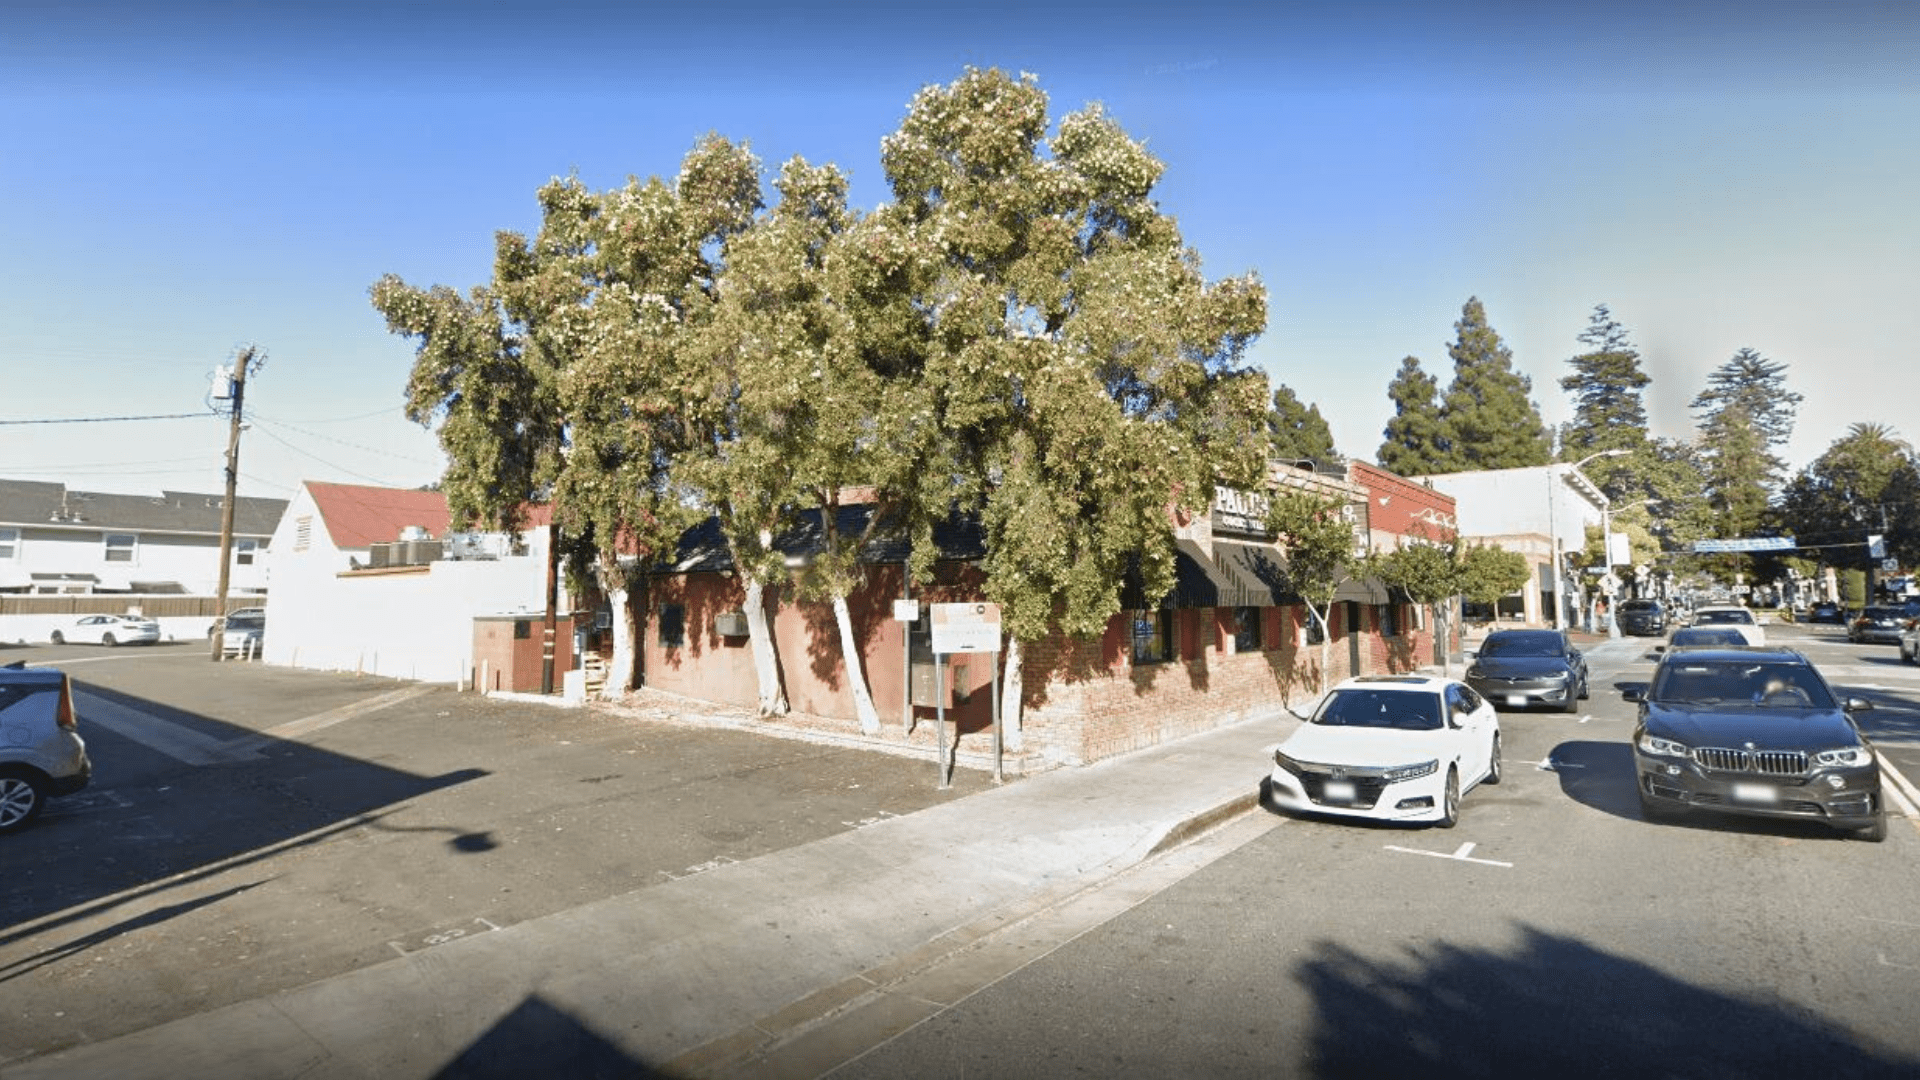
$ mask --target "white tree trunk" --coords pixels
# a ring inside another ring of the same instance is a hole
[[[758,579],[748,577],[745,584],[746,599],[745,608],[758,685],[758,712],[760,716],[785,716],[789,711],[789,705],[783,692],[776,654],[764,608],[764,586]]]
[[[1317,675],[1317,689],[1322,695],[1326,691],[1330,659],[1331,632],[1328,617],[1308,604],[1309,613],[1319,624],[1321,629],[1320,656],[1320,666]],[[1332,609],[1329,604],[1328,613]]]
[[[880,721],[864,675],[864,668],[851,623],[850,613],[845,597],[837,593],[832,596],[832,605],[840,636],[844,664],[854,701],[855,711],[863,733],[876,736],[880,730]]]
[[[1018,638],[1008,637],[1003,672],[1001,714],[1004,748],[1011,752],[1021,752],[1024,744],[1021,706],[1023,695],[1023,675],[1021,646]]]
[[[603,699],[616,700],[633,688],[633,675],[635,668],[635,645],[637,638],[634,614],[629,604],[630,592],[625,583],[625,575],[616,568],[612,574],[603,573],[603,590],[607,593],[612,615],[611,623],[613,647],[601,693]]]

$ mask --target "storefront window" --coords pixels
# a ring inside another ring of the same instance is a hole
[[[684,645],[685,637],[685,610],[683,605],[669,603],[660,605],[658,621],[658,644],[664,648],[674,648]]]
[[[1235,609],[1234,652],[1239,653],[1255,652],[1261,648],[1261,621],[1262,609],[1258,607],[1240,607]]]
[[[1130,611],[1132,646],[1132,662],[1137,665],[1170,662],[1173,658],[1173,612],[1169,609],[1149,609]]]

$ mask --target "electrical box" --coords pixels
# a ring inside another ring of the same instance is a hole
[[[737,610],[719,613],[715,618],[715,630],[721,637],[745,637],[750,636],[745,612]]]

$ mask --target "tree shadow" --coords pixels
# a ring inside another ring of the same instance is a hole
[[[1318,941],[1294,972],[1318,1005],[1309,1075],[1326,1078],[1408,1076],[1444,1078],[1634,1076],[1746,1077],[1805,1075],[1854,1078],[1911,1077],[1920,1069],[1920,1060],[1869,1042],[1833,1022],[1761,996],[1741,997],[1685,982],[1639,961],[1609,954],[1578,941],[1522,925],[1520,945],[1505,953],[1429,941],[1405,946],[1394,961],[1364,956],[1340,942]],[[1628,1010],[1607,1004],[1631,1001]]]

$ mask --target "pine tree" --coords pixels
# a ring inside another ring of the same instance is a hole
[[[1281,384],[1273,393],[1273,407],[1268,416],[1268,430],[1272,445],[1270,452],[1276,460],[1289,461],[1308,460],[1333,463],[1343,460],[1335,448],[1329,426],[1316,405],[1302,403],[1291,388]]]
[[[1744,536],[1757,527],[1773,493],[1779,486],[1786,463],[1773,451],[1791,436],[1797,407],[1804,397],[1785,388],[1786,364],[1767,360],[1751,348],[1742,348],[1728,361],[1709,375],[1707,387],[1690,404],[1698,417],[1697,426],[1706,458],[1706,489],[1709,502],[1721,516],[1721,536]]]
[[[1604,450],[1625,449],[1633,456],[1595,460],[1591,473],[1604,492],[1615,500],[1630,498],[1630,478],[1643,472],[1648,437],[1646,412],[1641,394],[1651,379],[1641,368],[1637,350],[1633,348],[1625,328],[1615,321],[1604,303],[1594,308],[1589,325],[1576,339],[1589,350],[1568,360],[1575,373],[1560,379],[1560,387],[1574,397],[1574,418],[1564,429],[1559,458],[1574,462]]]
[[[1545,465],[1551,460],[1551,437],[1530,397],[1531,380],[1513,369],[1511,352],[1488,322],[1482,303],[1475,296],[1465,303],[1449,353],[1455,365],[1455,376],[1442,401],[1442,415],[1448,452],[1443,461],[1447,471],[1512,468]]]
[[[1395,406],[1395,414],[1383,432],[1385,440],[1378,451],[1377,460],[1381,467],[1401,476],[1417,476],[1452,471],[1448,466],[1449,450],[1438,400],[1438,379],[1423,371],[1416,357],[1406,356],[1388,388],[1388,393]]]

